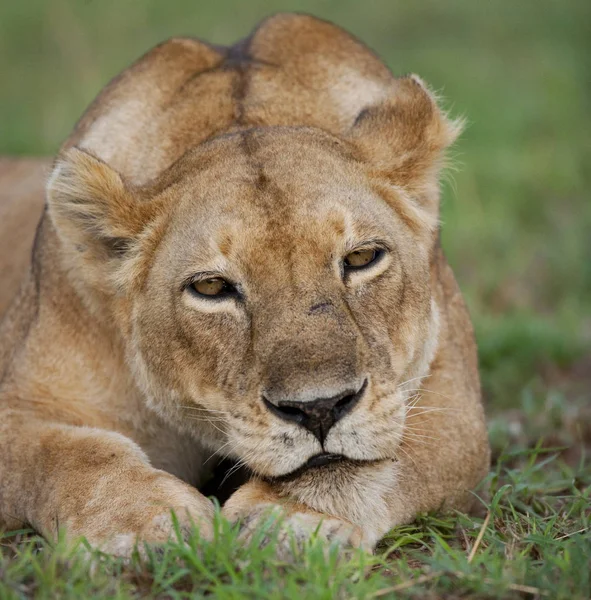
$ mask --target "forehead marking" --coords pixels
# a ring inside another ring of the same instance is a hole
[[[315,304],[310,307],[308,313],[310,315],[318,313],[324,313],[329,311],[333,305],[332,301],[324,301]]]
[[[257,151],[260,147],[260,142],[256,139],[254,130],[247,130],[240,133],[240,142],[239,146],[246,157],[248,164],[252,171],[253,177],[253,190],[252,199],[255,205],[262,211],[270,226],[274,231],[278,228],[282,222],[287,222],[285,213],[286,205],[280,200],[283,195],[282,189],[269,178],[265,171],[264,164],[256,158]]]
[[[231,253],[232,247],[232,236],[228,233],[224,233],[218,245],[220,253],[225,257],[228,258]]]

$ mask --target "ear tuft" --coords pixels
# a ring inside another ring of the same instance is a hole
[[[407,78],[411,80],[420,87],[422,92],[430,101],[435,110],[436,116],[438,117],[440,129],[438,133],[441,136],[439,142],[442,150],[451,146],[461,134],[464,128],[465,123],[463,118],[451,119],[440,107],[441,99],[437,93],[430,89],[428,85],[416,74],[410,74]]]

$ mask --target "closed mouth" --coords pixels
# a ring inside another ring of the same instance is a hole
[[[317,470],[328,468],[333,465],[346,465],[354,467],[367,466],[381,462],[382,459],[372,459],[368,460],[352,459],[340,454],[320,453],[311,457],[302,465],[296,469],[286,474],[264,478],[270,481],[288,481],[296,479],[306,473]]]
[[[345,456],[338,454],[324,453],[320,453],[309,458],[307,462],[300,468],[307,470],[311,468],[315,468],[324,466],[328,464],[332,464],[346,460]]]

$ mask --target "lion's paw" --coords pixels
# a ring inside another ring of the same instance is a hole
[[[101,525],[95,522],[88,522],[79,534],[83,535],[91,545],[105,553],[120,557],[129,558],[137,550],[144,555],[144,544],[157,547],[177,538],[188,539],[195,527],[199,530],[200,537],[205,540],[213,539],[213,525],[214,509],[212,503],[198,492],[172,476],[167,476],[159,482],[147,497],[122,503],[104,511]]]
[[[358,548],[369,552],[373,549],[366,539],[361,528],[347,521],[331,516],[311,511],[287,513],[282,506],[264,505],[255,507],[248,513],[239,519],[240,525],[239,539],[243,544],[257,543],[261,546],[267,545],[276,539],[276,548],[278,556],[288,560],[310,540],[317,539],[326,542],[327,548],[336,546],[343,551],[353,550]]]

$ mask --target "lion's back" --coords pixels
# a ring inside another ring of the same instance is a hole
[[[360,42],[333,24],[301,14],[278,14],[262,22],[250,37],[230,47],[215,46],[192,38],[173,38],[152,49],[110,83],[83,115],[63,148],[78,146],[104,161],[133,183],[142,184],[154,178],[191,148],[220,135],[250,128],[274,126],[313,126],[337,135],[347,132],[362,109],[387,96],[394,79],[388,68]]]

